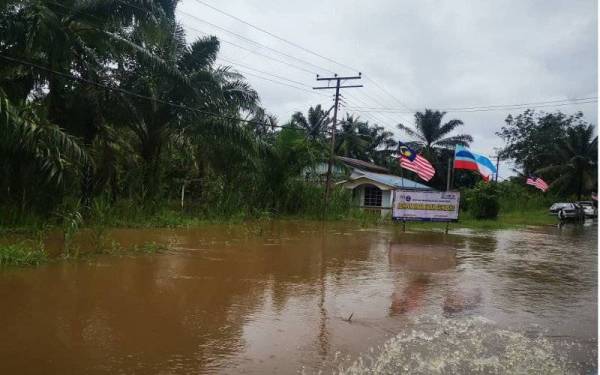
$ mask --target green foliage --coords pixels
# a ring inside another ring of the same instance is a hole
[[[497,217],[500,209],[500,196],[497,185],[494,183],[486,183],[482,181],[477,184],[474,188],[466,192],[466,199],[469,213],[476,219],[493,219]]]
[[[567,129],[565,138],[560,139],[554,144],[557,157],[552,164],[538,170],[537,172],[546,176],[552,177],[551,189],[566,194],[573,193],[577,195],[577,199],[581,200],[583,194],[597,191],[597,183],[598,161],[597,136],[594,136],[594,127],[591,125],[579,125]]]
[[[422,151],[423,156],[433,164],[436,169],[436,174],[428,184],[438,189],[444,190],[446,186],[447,174],[447,162],[453,157],[454,149],[457,145],[468,146],[474,139],[468,134],[449,135],[457,128],[463,125],[462,120],[454,119],[444,123],[442,122],[446,112],[435,111],[427,108],[424,112],[415,112],[415,129],[403,124],[398,124],[398,128],[413,139],[409,142],[403,142],[418,150]],[[417,176],[409,171],[409,176]]]
[[[515,159],[516,164],[522,169],[525,175],[532,173],[560,159],[560,155],[556,151],[556,141],[565,138],[567,129],[581,125],[589,125],[583,119],[583,114],[579,112],[573,115],[567,115],[560,112],[552,113],[537,112],[529,109],[516,116],[508,115],[505,120],[505,124],[497,134],[505,141],[506,145],[500,153],[503,158]]]
[[[46,252],[42,249],[34,249],[25,243],[8,244],[0,244],[0,266],[24,266],[39,265],[47,262],[48,258]]]
[[[64,246],[63,253],[66,258],[72,255],[79,257],[79,250],[77,247],[75,254],[71,254],[73,237],[79,230],[83,222],[83,217],[81,213],[81,207],[78,201],[74,200],[69,200],[64,203],[62,207],[60,207],[56,214],[60,219],[64,242]]]
[[[330,109],[317,104],[304,113],[296,112],[281,130],[275,117],[259,106],[259,95],[233,68],[216,64],[221,42],[213,35],[189,40],[175,16],[177,1],[146,0],[141,7],[130,0],[108,2],[97,0],[61,3],[48,0],[31,1],[7,0],[0,6],[0,73],[0,193],[0,226],[39,228],[51,223],[61,228],[65,238],[65,255],[72,256],[73,237],[84,226],[92,231],[98,253],[106,250],[107,229],[117,226],[172,226],[193,225],[208,221],[240,221],[291,215],[313,218],[373,220],[369,214],[353,209],[349,192],[336,189],[325,207],[321,166],[330,156]],[[589,127],[585,128],[579,114],[569,117],[559,114],[538,117],[529,111],[508,122],[501,135],[508,142],[506,155],[557,179],[552,189],[565,194],[588,192],[596,187],[597,142]],[[338,123],[333,153],[375,163],[400,174],[394,153],[398,144],[390,131],[349,114]],[[438,170],[431,186],[445,188],[447,163],[456,144],[468,145],[473,139],[467,134],[452,134],[463,122],[457,119],[443,122],[444,112],[428,110],[415,113],[416,129],[400,125]],[[458,172],[455,186],[472,187],[478,176]],[[521,151],[531,146],[545,163],[537,164]],[[545,147],[564,135],[559,151]],[[506,187],[504,195],[519,198],[518,189]],[[21,64],[19,60],[34,63],[42,68]],[[510,210],[509,204],[501,200],[501,208]],[[547,158],[545,154],[560,155],[560,159]],[[68,79],[70,74],[83,80]]]

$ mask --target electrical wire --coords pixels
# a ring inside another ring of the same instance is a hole
[[[182,14],[198,21],[209,25],[217,29],[225,32],[245,41],[256,45],[286,57],[290,59],[295,60],[304,64],[311,67],[324,70],[332,74],[335,72],[328,70],[324,69],[321,67],[304,60],[297,57],[278,50],[256,41],[239,34],[198,17],[188,13],[180,10],[176,10],[176,13]],[[313,74],[317,74],[315,71]]]
[[[269,127],[294,129],[304,131],[304,129],[286,126],[275,125],[253,120],[247,120],[242,118],[220,114],[187,106],[156,98],[151,97],[133,92],[128,90],[117,87],[113,87],[67,73],[62,72],[28,61],[11,57],[1,54],[0,55],[0,59],[11,62],[27,66],[39,70],[54,74],[61,77],[107,90],[116,92],[137,98],[167,105],[177,108],[213,117]]]
[[[443,107],[439,108],[440,110],[449,111],[477,110],[488,109],[493,109],[500,108],[502,109],[514,107],[520,107],[532,105],[542,105],[565,104],[576,104],[581,101],[585,102],[588,101],[597,101],[598,97],[582,97],[584,98],[566,99],[562,99],[542,101],[525,103],[507,104],[495,104],[482,106],[462,107]],[[402,110],[398,108],[388,107],[357,107],[357,109],[369,109],[391,111],[397,112],[401,112]],[[408,113],[407,111],[402,113]]]
[[[512,106],[502,107],[495,107],[487,108],[487,107],[479,109],[466,109],[462,110],[456,109],[442,109],[442,111],[463,113],[482,112],[502,111],[524,109],[534,108],[555,107],[573,105],[588,104],[597,103],[597,99],[593,99],[585,101],[570,102],[556,103],[552,103],[537,105],[530,105],[524,104]],[[373,109],[363,109],[359,107],[353,107],[352,110],[359,112],[391,113],[409,113],[409,112],[397,110]]]
[[[195,0],[196,2],[205,6],[213,10],[226,16],[236,20],[254,29],[264,33],[287,44],[300,49],[308,53],[330,62],[346,68],[350,70],[355,72],[359,72],[359,70],[329,58],[318,53],[308,49],[298,44],[288,40],[268,31],[250,23],[236,16],[226,12],[211,5],[203,1],[199,0]]]

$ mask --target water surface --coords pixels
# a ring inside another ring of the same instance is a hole
[[[395,227],[363,228],[352,223],[270,222],[261,224],[229,226],[217,225],[191,229],[154,230],[125,229],[111,231],[108,237],[125,247],[151,242],[170,244],[171,251],[152,255],[97,256],[83,261],[59,262],[36,268],[0,270],[0,328],[0,374],[84,373],[95,374],[282,373],[348,371],[361,372],[379,362],[386,351],[399,370],[427,373],[434,371],[423,364],[448,371],[453,356],[471,352],[491,363],[479,366],[481,372],[503,372],[499,364],[511,362],[532,363],[531,358],[555,359],[563,372],[585,373],[594,369],[597,358],[597,225],[533,228],[522,230],[483,231],[455,230],[448,235],[426,231],[401,231]],[[478,372],[472,365],[461,367],[465,372]],[[405,349],[393,351],[394,339]],[[55,239],[50,239],[48,246],[61,246]],[[88,246],[89,239],[82,238],[79,246]],[[371,361],[369,366],[357,366],[357,362]]]

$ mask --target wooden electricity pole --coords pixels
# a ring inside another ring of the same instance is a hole
[[[335,86],[312,87],[316,90],[335,89],[334,111],[332,124],[330,152],[326,177],[325,198],[325,203],[328,203],[331,187],[332,170],[334,159],[335,136],[339,103],[340,89],[345,88],[355,88],[364,87],[361,85],[341,85],[342,81],[349,80],[361,79],[361,73],[357,76],[349,76],[341,77],[336,74],[332,77],[321,77],[317,75],[316,81],[329,81],[327,82],[335,81]]]

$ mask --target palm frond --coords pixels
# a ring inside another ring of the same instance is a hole
[[[456,119],[454,119],[449,121],[442,126],[440,128],[438,132],[438,137],[442,137],[451,132],[459,126],[463,125],[463,121]]]
[[[450,148],[455,147],[459,145],[467,147],[473,140],[472,136],[464,134],[453,136],[442,139],[433,143],[434,148],[435,147]]]
[[[397,126],[397,128],[401,130],[411,137],[415,138],[422,141],[425,141],[424,137],[420,134],[411,128],[401,123],[400,122]]]

